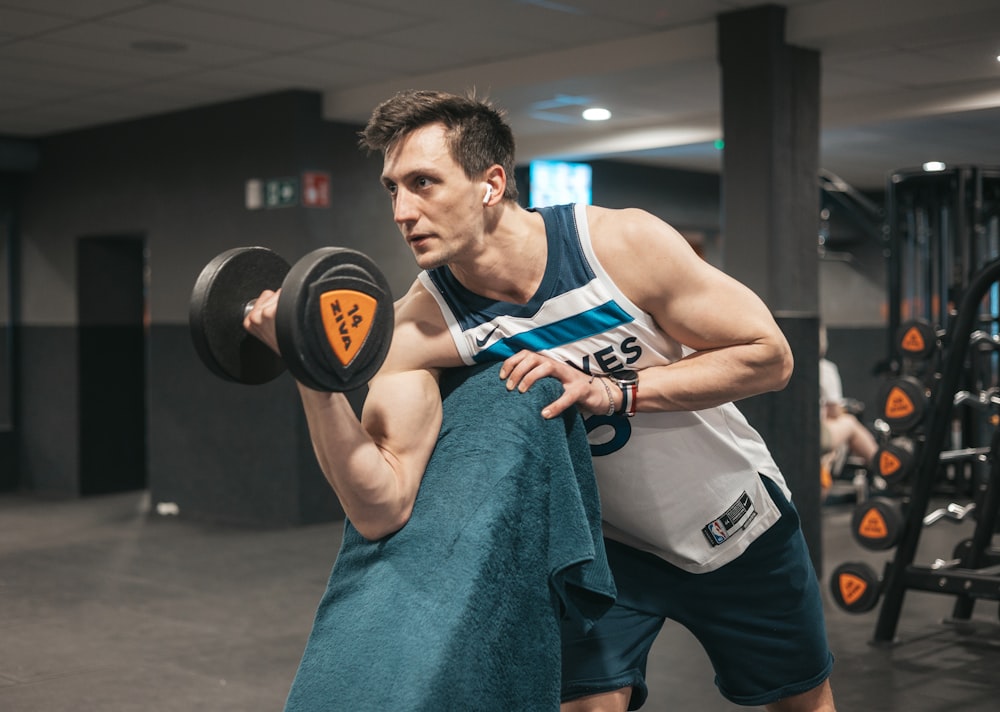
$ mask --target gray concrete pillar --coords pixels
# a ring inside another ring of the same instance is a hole
[[[788,45],[784,39],[785,8],[775,5],[765,5],[718,16],[718,56],[722,73],[723,165],[723,265],[727,272],[754,289],[768,304],[793,348],[797,364],[791,382],[783,392],[750,398],[738,405],[766,439],[791,488],[817,572],[821,571],[819,476],[818,341],[818,271],[817,248],[819,197],[817,178],[819,149],[819,53]]]

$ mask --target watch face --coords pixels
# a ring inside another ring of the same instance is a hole
[[[610,376],[620,383],[627,384],[637,383],[637,372],[630,370],[619,370],[611,373]]]

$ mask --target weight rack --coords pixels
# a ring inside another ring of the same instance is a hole
[[[990,468],[977,511],[977,520],[971,544],[956,565],[935,566],[917,565],[913,563],[938,471],[939,461],[951,428],[955,395],[959,392],[972,334],[977,328],[979,307],[988,291],[1000,278],[1000,258],[990,263],[972,277],[953,320],[948,326],[941,378],[934,389],[931,406],[925,416],[925,438],[920,459],[913,477],[908,509],[893,560],[887,562],[882,583],[882,601],[872,642],[879,644],[891,643],[894,639],[906,591],[913,590],[955,595],[954,619],[967,620],[971,615],[976,599],[1000,600],[1000,552],[991,547],[1000,501],[1000,429],[995,429],[991,443]]]

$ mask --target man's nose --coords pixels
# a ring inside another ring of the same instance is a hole
[[[402,224],[416,220],[416,202],[408,192],[404,190],[397,190],[393,200],[394,221],[398,224]]]

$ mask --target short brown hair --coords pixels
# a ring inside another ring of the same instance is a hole
[[[360,136],[359,145],[370,152],[378,151],[384,153],[390,150],[404,137],[415,130],[438,122],[445,126],[451,155],[470,179],[476,179],[492,165],[499,164],[507,173],[507,185],[504,197],[516,201],[518,193],[514,177],[515,157],[515,143],[512,130],[506,121],[502,110],[495,108],[489,101],[477,99],[473,91],[464,96],[430,90],[409,90],[397,94],[377,106]]]

